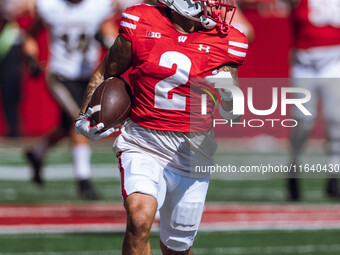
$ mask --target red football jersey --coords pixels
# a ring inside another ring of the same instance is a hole
[[[300,0],[300,2],[293,12],[294,25],[295,31],[295,46],[299,49],[305,49],[313,47],[323,46],[340,45],[340,0]]]
[[[122,15],[119,33],[132,42],[132,70],[129,76],[130,82],[133,89],[133,105],[130,117],[132,121],[144,127],[157,130],[187,132],[199,132],[211,130],[212,126],[214,104],[213,99],[208,95],[214,93],[213,85],[204,82],[204,77],[211,75],[212,71],[224,64],[243,64],[248,46],[246,35],[233,27],[227,36],[220,33],[218,29],[197,31],[189,34],[182,33],[175,29],[167,14],[167,7],[146,5],[142,4],[128,8]],[[207,114],[202,115],[201,110],[202,106],[201,99],[203,93],[207,93]]]

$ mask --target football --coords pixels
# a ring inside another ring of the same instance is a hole
[[[103,123],[105,127],[104,126],[104,131],[110,128],[119,126],[125,119],[129,116],[131,108],[131,91],[130,86],[124,78],[118,77],[110,77],[97,87],[92,97],[89,105],[94,111],[90,119],[90,125],[94,126],[99,123]]]

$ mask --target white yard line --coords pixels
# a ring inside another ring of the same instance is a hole
[[[216,172],[211,174],[211,179],[224,179],[229,181],[246,179],[254,181],[260,181],[272,179],[277,178],[284,178],[285,174],[280,173],[276,174],[270,173],[265,174],[257,173],[234,173]],[[28,181],[31,179],[32,171],[29,165],[22,165],[18,166],[14,165],[0,165],[0,180],[24,181]],[[74,179],[74,170],[72,164],[55,164],[44,166],[42,173],[44,180],[57,180]],[[119,172],[117,164],[92,164],[91,166],[93,178],[119,178]],[[248,196],[262,194],[265,192],[262,188],[255,191],[256,193],[251,192]],[[250,162],[246,164],[252,165]],[[252,164],[257,166],[257,163]]]
[[[74,179],[74,170],[72,164],[61,164],[59,165],[47,165],[43,170],[43,174],[45,180],[51,180]],[[0,180],[8,180],[23,181],[27,181],[31,179],[31,170],[29,166],[0,166]],[[117,164],[92,164],[92,174],[93,178],[119,178],[119,172]]]

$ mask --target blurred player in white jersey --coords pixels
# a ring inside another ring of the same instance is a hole
[[[327,144],[327,165],[329,172],[333,172],[328,180],[326,190],[327,196],[340,198],[340,192],[335,171],[336,165],[340,164],[340,64],[340,0],[290,0],[288,1],[292,6],[291,14],[293,19],[294,39],[295,48],[294,55],[294,60],[292,68],[292,77],[294,86],[308,89],[312,95],[312,99],[305,105],[312,114],[312,116],[304,116],[297,111],[292,114],[298,120],[299,125],[292,130],[291,141],[291,155],[293,164],[300,164],[299,159],[304,144],[314,125],[317,116],[318,100],[321,102],[325,124]],[[289,180],[289,194],[291,200],[299,200],[300,194],[297,176],[293,174]]]
[[[123,11],[127,8],[131,6],[144,3],[149,4],[155,4],[158,2],[155,0],[128,0],[130,1],[122,0],[116,0],[116,7],[122,11]]]
[[[108,130],[102,133],[103,123],[90,127],[88,122],[93,110],[87,106],[95,89],[108,77],[121,75],[132,66],[132,71],[129,76],[133,92],[133,104],[130,116],[122,126],[121,133],[114,143],[114,151],[119,159],[122,193],[127,214],[127,226],[123,246],[123,254],[135,255],[143,254],[148,255],[152,254],[148,238],[153,220],[158,209],[160,214],[160,246],[163,254],[193,254],[190,249],[196,235],[203,211],[209,180],[209,172],[197,172],[195,166],[210,166],[214,163],[212,157],[216,149],[212,126],[214,103],[213,98],[208,98],[206,106],[206,114],[201,114],[201,103],[202,91],[211,91],[220,98],[220,113],[224,119],[240,119],[232,113],[233,96],[224,85],[238,86],[238,67],[245,60],[248,44],[246,35],[232,26],[231,22],[236,8],[233,0],[210,1],[202,0],[161,0],[159,6],[137,5],[126,9],[122,16],[119,34],[114,44],[90,80],[75,127],[77,132],[95,141],[109,134]]]
[[[102,32],[101,36],[97,36],[109,47],[113,43],[116,30],[111,19],[114,9],[112,0],[36,0],[28,2],[31,12],[35,12],[38,18],[30,30],[30,35],[25,42],[25,52],[36,58],[40,52],[34,38],[45,26],[49,33],[49,49],[50,53],[47,78],[47,83],[50,91],[62,109],[61,124],[25,153],[33,169],[33,181],[40,185],[43,181],[41,173],[44,158],[49,149],[65,137],[71,137],[72,153],[76,177],[78,181],[78,191],[82,198],[92,200],[97,199],[98,195],[93,188],[90,182],[91,172],[90,166],[91,156],[91,149],[87,139],[75,133],[73,127],[74,120],[77,116],[83,95],[89,79],[100,59],[101,50],[100,43],[95,39],[97,32]]]
[[[327,167],[329,172],[332,172],[327,184],[326,193],[331,197],[340,197],[340,193],[336,174],[340,161],[340,81],[340,0],[270,0],[266,1],[256,0],[242,0],[242,2],[249,3],[257,3],[260,11],[264,14],[268,16],[272,15],[280,17],[291,15],[292,19],[294,48],[292,53],[293,59],[291,74],[293,81],[293,86],[304,88],[311,92],[312,98],[305,106],[313,116],[305,116],[301,111],[297,110],[293,112],[293,117],[298,120],[299,125],[292,130],[290,141],[291,143],[291,164],[296,165],[302,164],[299,160],[305,143],[314,126],[317,115],[318,102],[321,102],[325,124],[327,144]],[[294,201],[299,200],[300,194],[298,174],[291,173],[288,183],[289,198]]]

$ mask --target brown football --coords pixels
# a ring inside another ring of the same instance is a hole
[[[99,123],[104,123],[104,130],[114,127],[118,126],[129,116],[131,108],[131,90],[129,85],[126,80],[120,77],[110,77],[97,87],[91,99],[89,106],[95,111],[91,117],[90,124],[92,127]]]

